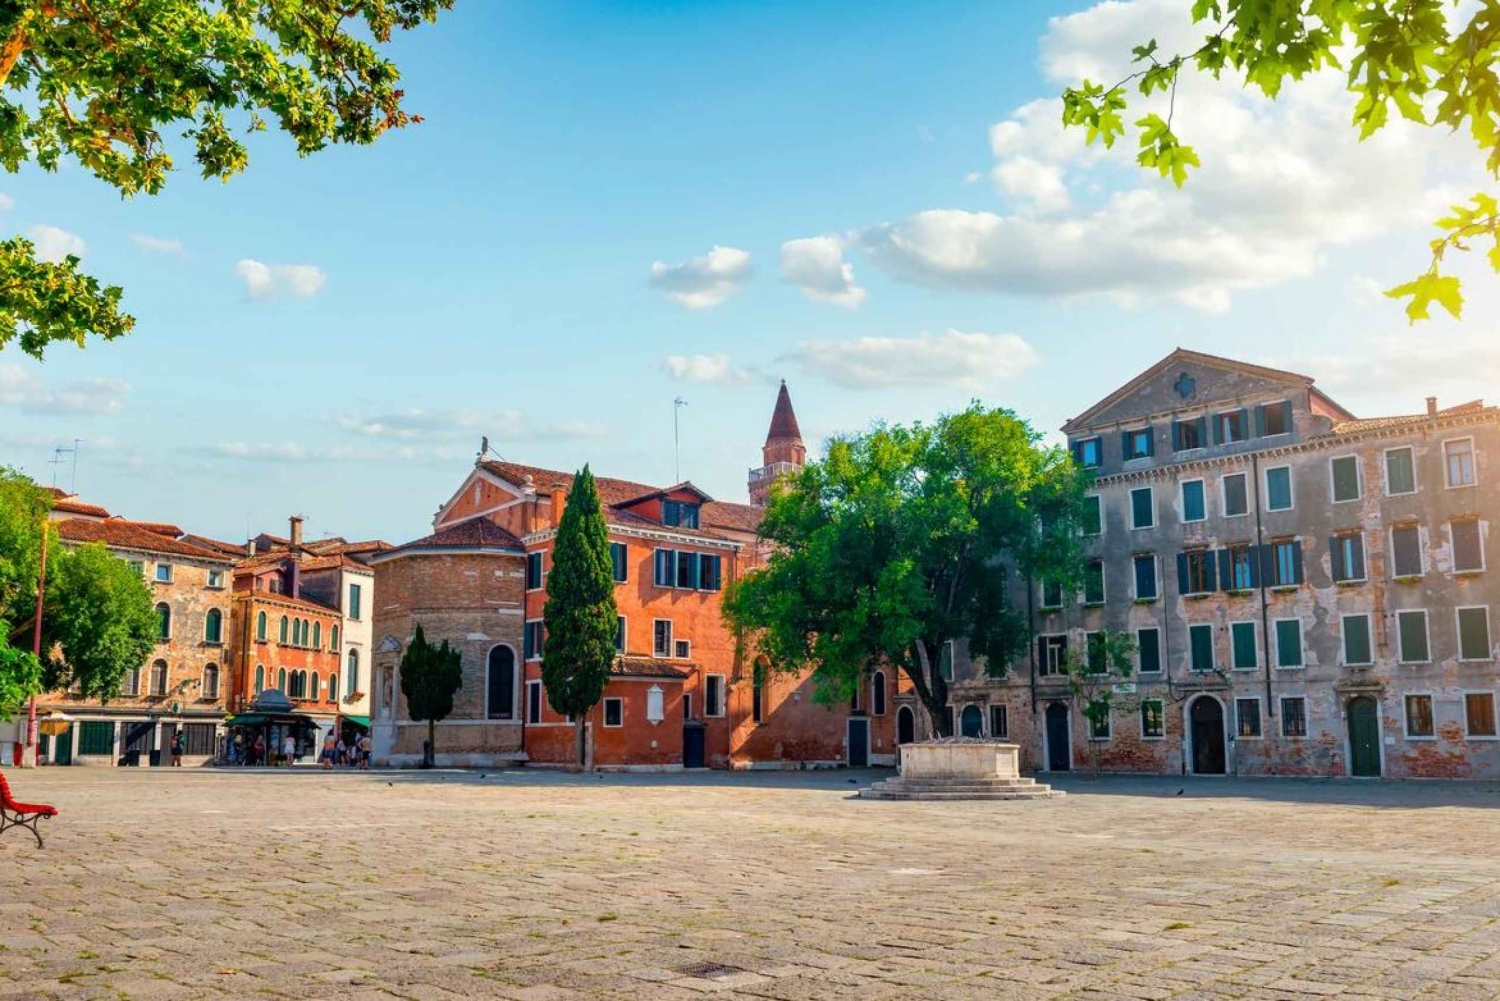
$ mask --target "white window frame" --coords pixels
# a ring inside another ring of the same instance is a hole
[[[1221,503],[1221,512],[1223,517],[1228,518],[1248,517],[1253,511],[1253,496],[1249,490],[1248,478],[1250,474],[1244,471],[1223,474],[1219,480],[1219,492]],[[1227,483],[1230,479],[1239,477],[1244,482],[1245,496],[1245,509],[1238,513],[1231,513],[1227,501]]]
[[[1500,713],[1496,713],[1500,708],[1493,690],[1479,689],[1468,689],[1461,693],[1463,700],[1463,718],[1465,740],[1492,741],[1500,740]],[[1471,733],[1468,706],[1468,699],[1469,695],[1487,695],[1491,698],[1492,711],[1491,715],[1497,722],[1497,733],[1490,735]]]
[[[1144,487],[1133,488],[1129,491],[1130,505],[1130,522],[1132,531],[1144,531],[1156,528],[1156,507],[1154,493],[1154,486],[1148,485]],[[1142,490],[1146,491],[1150,499],[1150,523],[1142,525],[1135,524],[1135,494]]]
[[[1228,445],[1249,441],[1251,437],[1250,419],[1248,408],[1243,411],[1237,409],[1217,412],[1213,416],[1214,426],[1219,432],[1220,444]],[[1241,438],[1230,438],[1226,433],[1231,425],[1224,423],[1227,419],[1232,422],[1235,418],[1241,418]]]
[[[1427,571],[1427,561],[1422,538],[1422,526],[1417,523],[1404,523],[1391,526],[1387,531],[1388,549],[1391,555],[1390,566],[1390,579],[1397,580],[1424,577]],[[1419,568],[1415,574],[1400,574],[1396,572],[1395,559],[1396,548],[1394,544],[1394,534],[1397,530],[1409,528],[1417,533],[1417,553],[1419,561]]]
[[[1138,552],[1131,555],[1131,589],[1133,601],[1161,601],[1163,586],[1160,561],[1155,552],[1143,553]],[[1138,593],[1138,576],[1136,572],[1136,561],[1142,557],[1148,557],[1152,562],[1152,568],[1155,594],[1148,596],[1143,596]]]
[[[1064,672],[1064,660],[1060,660],[1056,670],[1052,669],[1047,662],[1050,658],[1050,647],[1044,643],[1042,648],[1047,654],[1038,665],[1038,673],[1040,677],[1052,677],[1061,676]],[[1061,637],[1066,647],[1069,636],[1068,632],[1039,633],[1037,639],[1044,641]]]
[[[1340,659],[1344,667],[1372,667],[1375,663],[1375,640],[1372,617],[1369,613],[1359,612],[1355,613],[1341,613],[1339,618],[1340,632]],[[1370,654],[1368,661],[1354,662],[1349,660],[1346,636],[1346,623],[1351,619],[1364,619],[1367,638]]]
[[[1187,627],[1188,642],[1186,651],[1187,655],[1187,664],[1190,674],[1202,675],[1212,673],[1218,669],[1217,660],[1216,638],[1214,634],[1214,627],[1212,623],[1189,623]],[[1193,647],[1192,638],[1194,629],[1209,629],[1210,641],[1210,663],[1208,667],[1200,669],[1193,665]]]
[[[1420,482],[1417,473],[1417,466],[1414,446],[1394,446],[1384,449],[1382,453],[1382,477],[1385,496],[1390,497],[1416,495],[1420,490]],[[1409,491],[1394,492],[1391,488],[1389,472],[1390,466],[1390,454],[1402,451],[1409,452],[1413,489]]]
[[[653,656],[663,659],[673,659],[675,635],[675,628],[672,618],[653,618],[652,625],[653,646],[652,646]],[[657,625],[664,622],[669,626],[665,652],[660,651],[657,647],[656,642],[658,633]]]
[[[1040,591],[1038,599],[1038,610],[1049,612],[1059,610],[1063,607],[1066,601],[1064,589],[1062,583],[1052,584],[1042,580],[1039,584]],[[1058,601],[1054,604],[1048,604],[1047,599],[1047,589],[1050,585],[1058,588]]]
[[[1427,608],[1399,608],[1393,611],[1395,619],[1397,635],[1397,663],[1402,664],[1420,665],[1432,663],[1432,650],[1430,630],[1430,616]],[[1403,655],[1404,645],[1404,627],[1402,623],[1402,615],[1418,614],[1422,616],[1424,640],[1427,656],[1424,660],[1406,660]]]
[[[524,658],[525,662],[539,662],[543,659],[544,653],[544,643],[538,643],[533,645],[541,651]],[[540,626],[545,620],[538,618],[536,619],[525,619],[523,622],[523,654],[524,652],[524,632],[529,630],[532,625],[535,624]],[[541,635],[544,639],[545,633],[543,628]]]
[[[1296,671],[1305,670],[1307,666],[1307,648],[1305,631],[1301,618],[1296,616],[1289,616],[1272,619],[1272,633],[1275,639],[1276,651],[1276,660],[1275,669],[1282,671]],[[1300,663],[1293,665],[1282,665],[1281,660],[1281,642],[1279,625],[1283,622],[1296,622],[1298,629],[1298,659]]]
[[[1209,498],[1206,480],[1200,477],[1179,480],[1179,499],[1181,507],[1181,521],[1185,524],[1195,524],[1208,521],[1209,515]],[[1192,483],[1200,484],[1203,513],[1201,518],[1188,518],[1186,512],[1186,486]]]
[[[1478,477],[1477,449],[1473,435],[1449,439],[1444,439],[1441,443],[1441,447],[1443,459],[1443,476],[1445,489],[1464,489],[1477,486],[1479,482]],[[1473,480],[1469,483],[1454,484],[1450,480],[1449,445],[1466,442],[1469,447],[1469,464]]]
[[[609,696],[602,700],[601,721],[603,728],[615,729],[624,727],[624,698],[617,696]],[[609,706],[611,702],[618,704],[618,715],[619,723],[609,724]]]
[[[1156,625],[1138,627],[1134,631],[1137,648],[1136,652],[1137,666],[1137,673],[1142,674],[1160,675],[1165,674],[1165,666],[1161,642],[1161,627]],[[1147,671],[1141,666],[1140,655],[1139,634],[1148,629],[1156,631],[1157,635],[1157,668]]]
[[[534,550],[526,553],[525,584],[524,590],[529,593],[545,589],[546,571],[544,551]],[[536,583],[533,587],[531,581],[531,564],[534,558],[537,565]]]
[[[1237,620],[1229,622],[1229,668],[1233,671],[1253,671],[1259,669],[1259,658],[1263,655],[1260,631],[1255,620]],[[1248,667],[1241,667],[1235,663],[1235,651],[1234,634],[1235,626],[1250,625],[1255,651],[1256,662]]]
[[[1147,735],[1145,731],[1145,721],[1140,711],[1137,712],[1137,718],[1140,724],[1142,741],[1165,741],[1167,732],[1167,723],[1165,715],[1165,704],[1164,699],[1158,698],[1141,699],[1141,710],[1148,703],[1156,703],[1159,708],[1159,713],[1161,721],[1161,733],[1157,735]]]
[[[1484,663],[1493,661],[1494,642],[1491,630],[1491,619],[1489,605],[1472,605],[1470,606],[1456,606],[1454,612],[1455,618],[1456,660],[1461,663]],[[1485,619],[1487,647],[1485,652],[1486,656],[1475,658],[1463,657],[1463,641],[1461,627],[1461,612],[1479,610],[1484,612]]]
[[[220,590],[225,587],[224,580],[224,575],[225,571],[218,569],[209,569],[207,573],[205,586],[209,589]]]
[[[1450,518],[1446,524],[1448,535],[1450,562],[1453,574],[1460,575],[1480,574],[1487,571],[1487,556],[1483,528],[1484,524],[1483,520],[1476,518],[1464,518],[1454,519]],[[1472,521],[1476,525],[1480,559],[1478,567],[1459,569],[1456,564],[1456,538],[1453,532],[1453,525],[1455,521],[1468,522]]]
[[[1312,733],[1308,711],[1308,701],[1305,695],[1285,695],[1280,697],[1281,718],[1280,731],[1281,739],[1298,740],[1311,739]],[[1302,702],[1302,718],[1304,731],[1301,735],[1287,734],[1286,729],[1286,722],[1287,718],[1286,707],[1287,702],[1295,700]]]
[[[726,716],[727,704],[727,696],[726,677],[722,674],[704,674],[705,705],[704,718],[722,718]],[[711,712],[712,701],[709,697],[710,686],[716,678],[718,682],[718,712]]]
[[[1356,503],[1363,499],[1364,484],[1362,467],[1357,454],[1348,453],[1328,457],[1329,483],[1329,504],[1341,504]],[[1345,458],[1354,461],[1356,479],[1356,495],[1352,498],[1340,500],[1336,496],[1336,478],[1334,468],[1334,463]]]
[[[1235,695],[1232,700],[1234,713],[1233,724],[1233,731],[1236,740],[1261,740],[1265,739],[1266,714],[1262,699],[1259,695],[1247,696]],[[1257,707],[1257,715],[1259,726],[1259,733],[1255,735],[1240,735],[1239,718],[1240,711],[1239,706],[1241,702],[1254,702]]]
[[[154,566],[152,580],[156,583],[170,584],[174,582],[175,573],[173,564],[167,562],[157,561]],[[164,569],[166,573],[165,576],[161,576]]]
[[[525,680],[524,689],[526,702],[523,708],[523,715],[526,725],[540,725],[543,715],[543,709],[545,702],[545,693],[542,688],[543,682],[538,679]],[[533,702],[532,693],[533,687],[539,693]],[[532,706],[536,706],[536,718],[532,719]]]
[[[206,700],[216,700],[219,696],[219,682],[220,668],[216,662],[209,662],[204,664],[200,672],[200,697]],[[215,678],[214,690],[212,694],[208,693],[207,679],[209,667],[214,668]]]
[[[1402,732],[1404,739],[1408,741],[1436,742],[1437,738],[1436,698],[1434,693],[1430,691],[1408,691],[1403,693],[1401,698]],[[1407,700],[1414,697],[1427,698],[1429,705],[1429,709],[1433,730],[1432,734],[1416,735],[1411,733]],[[1467,727],[1467,712],[1465,706],[1465,724]]]
[[[1084,537],[1093,538],[1102,537],[1105,533],[1105,525],[1103,496],[1099,494],[1085,494],[1085,501],[1092,500],[1097,505],[1098,511],[1098,524],[1099,528],[1098,532],[1088,532],[1086,531],[1081,533]]]
[[[1346,538],[1357,538],[1359,542],[1359,551],[1361,559],[1363,574],[1357,577],[1351,576],[1333,579],[1334,584],[1355,584],[1368,582],[1370,560],[1364,544],[1365,532],[1361,529],[1346,531],[1338,531],[1331,538],[1337,543]],[[1330,562],[1330,572],[1334,569]],[[1349,567],[1345,567],[1346,572]]]
[[[1267,466],[1262,471],[1262,487],[1266,513],[1284,513],[1296,510],[1296,498],[1295,483],[1290,463],[1273,466]],[[1269,488],[1269,479],[1271,472],[1285,469],[1287,473],[1288,494],[1290,503],[1286,508],[1271,508],[1271,492]]]
[[[674,632],[672,643],[672,652],[669,659],[684,660],[691,660],[692,654],[692,644],[690,639],[684,639],[676,637]],[[683,647],[687,648],[685,653],[679,653],[678,650]]]

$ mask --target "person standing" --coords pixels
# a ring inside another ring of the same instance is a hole
[[[360,737],[357,743],[358,751],[358,767],[362,770],[368,770],[371,758],[373,745],[369,734],[367,733]]]
[[[337,752],[335,746],[334,734],[330,731],[324,738],[320,758],[321,767],[326,770],[332,768],[336,762]]]
[[[170,742],[171,763],[173,767],[181,767],[183,751],[183,736],[182,731],[178,730],[174,732]]]
[[[296,738],[289,732],[284,738],[282,742],[282,755],[285,765],[289,767],[295,763],[296,749]]]
[[[253,746],[251,765],[260,765],[266,763],[266,740],[264,734],[258,734]]]

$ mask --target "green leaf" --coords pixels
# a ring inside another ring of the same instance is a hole
[[[1460,280],[1455,277],[1441,275],[1435,272],[1429,272],[1414,280],[1387,290],[1384,294],[1391,299],[1411,298],[1405,309],[1411,323],[1430,318],[1429,307],[1434,300],[1456,319],[1461,318],[1463,300]]]

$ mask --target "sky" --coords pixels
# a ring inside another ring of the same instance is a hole
[[[1448,404],[1483,396],[1500,373],[1494,282],[1466,261],[1467,318],[1412,325],[1379,291],[1421,272],[1432,218],[1483,185],[1479,157],[1463,140],[1401,125],[1359,145],[1338,76],[1310,79],[1271,103],[1228,82],[1184,78],[1173,123],[1205,163],[1182,191],[1134,165],[1130,139],[1105,152],[1059,126],[1059,93],[1080,78],[1117,79],[1133,45],[1155,36],[1167,52],[1193,44],[1187,1],[983,3],[533,2],[458,0],[457,9],[388,46],[419,124],[365,147],[331,148],[304,160],[275,129],[252,139],[249,171],[226,183],[198,179],[187,155],[161,194],[125,200],[73,164],[0,177],[0,226],[29,235],[44,254],[80,253],[85,271],[124,289],[135,332],[111,343],[53,346],[40,364],[10,348],[0,354],[0,460],[124,515],[236,541],[305,515],[308,537],[416,539],[468,473],[482,434],[508,460],[666,484],[680,473],[720,500],[744,501],[780,379],[786,379],[811,452],[830,435],[962,409],[971,400],[1013,409],[1046,433],[1179,346],[1300,371],[1358,415],[1418,412],[1429,394]],[[681,397],[680,446],[674,459],[674,398]]]

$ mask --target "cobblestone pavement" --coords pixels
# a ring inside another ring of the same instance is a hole
[[[19,798],[58,805],[44,852],[21,831],[0,837],[0,998],[199,998],[238,995],[299,999],[608,998],[898,998],[991,999],[1428,998],[1458,1001],[1500,997],[1500,790],[1497,786],[1289,781],[1071,780],[1066,799],[1016,803],[887,803],[852,800],[851,773],[592,778],[529,773],[464,774],[160,771],[73,768],[8,773]]]

